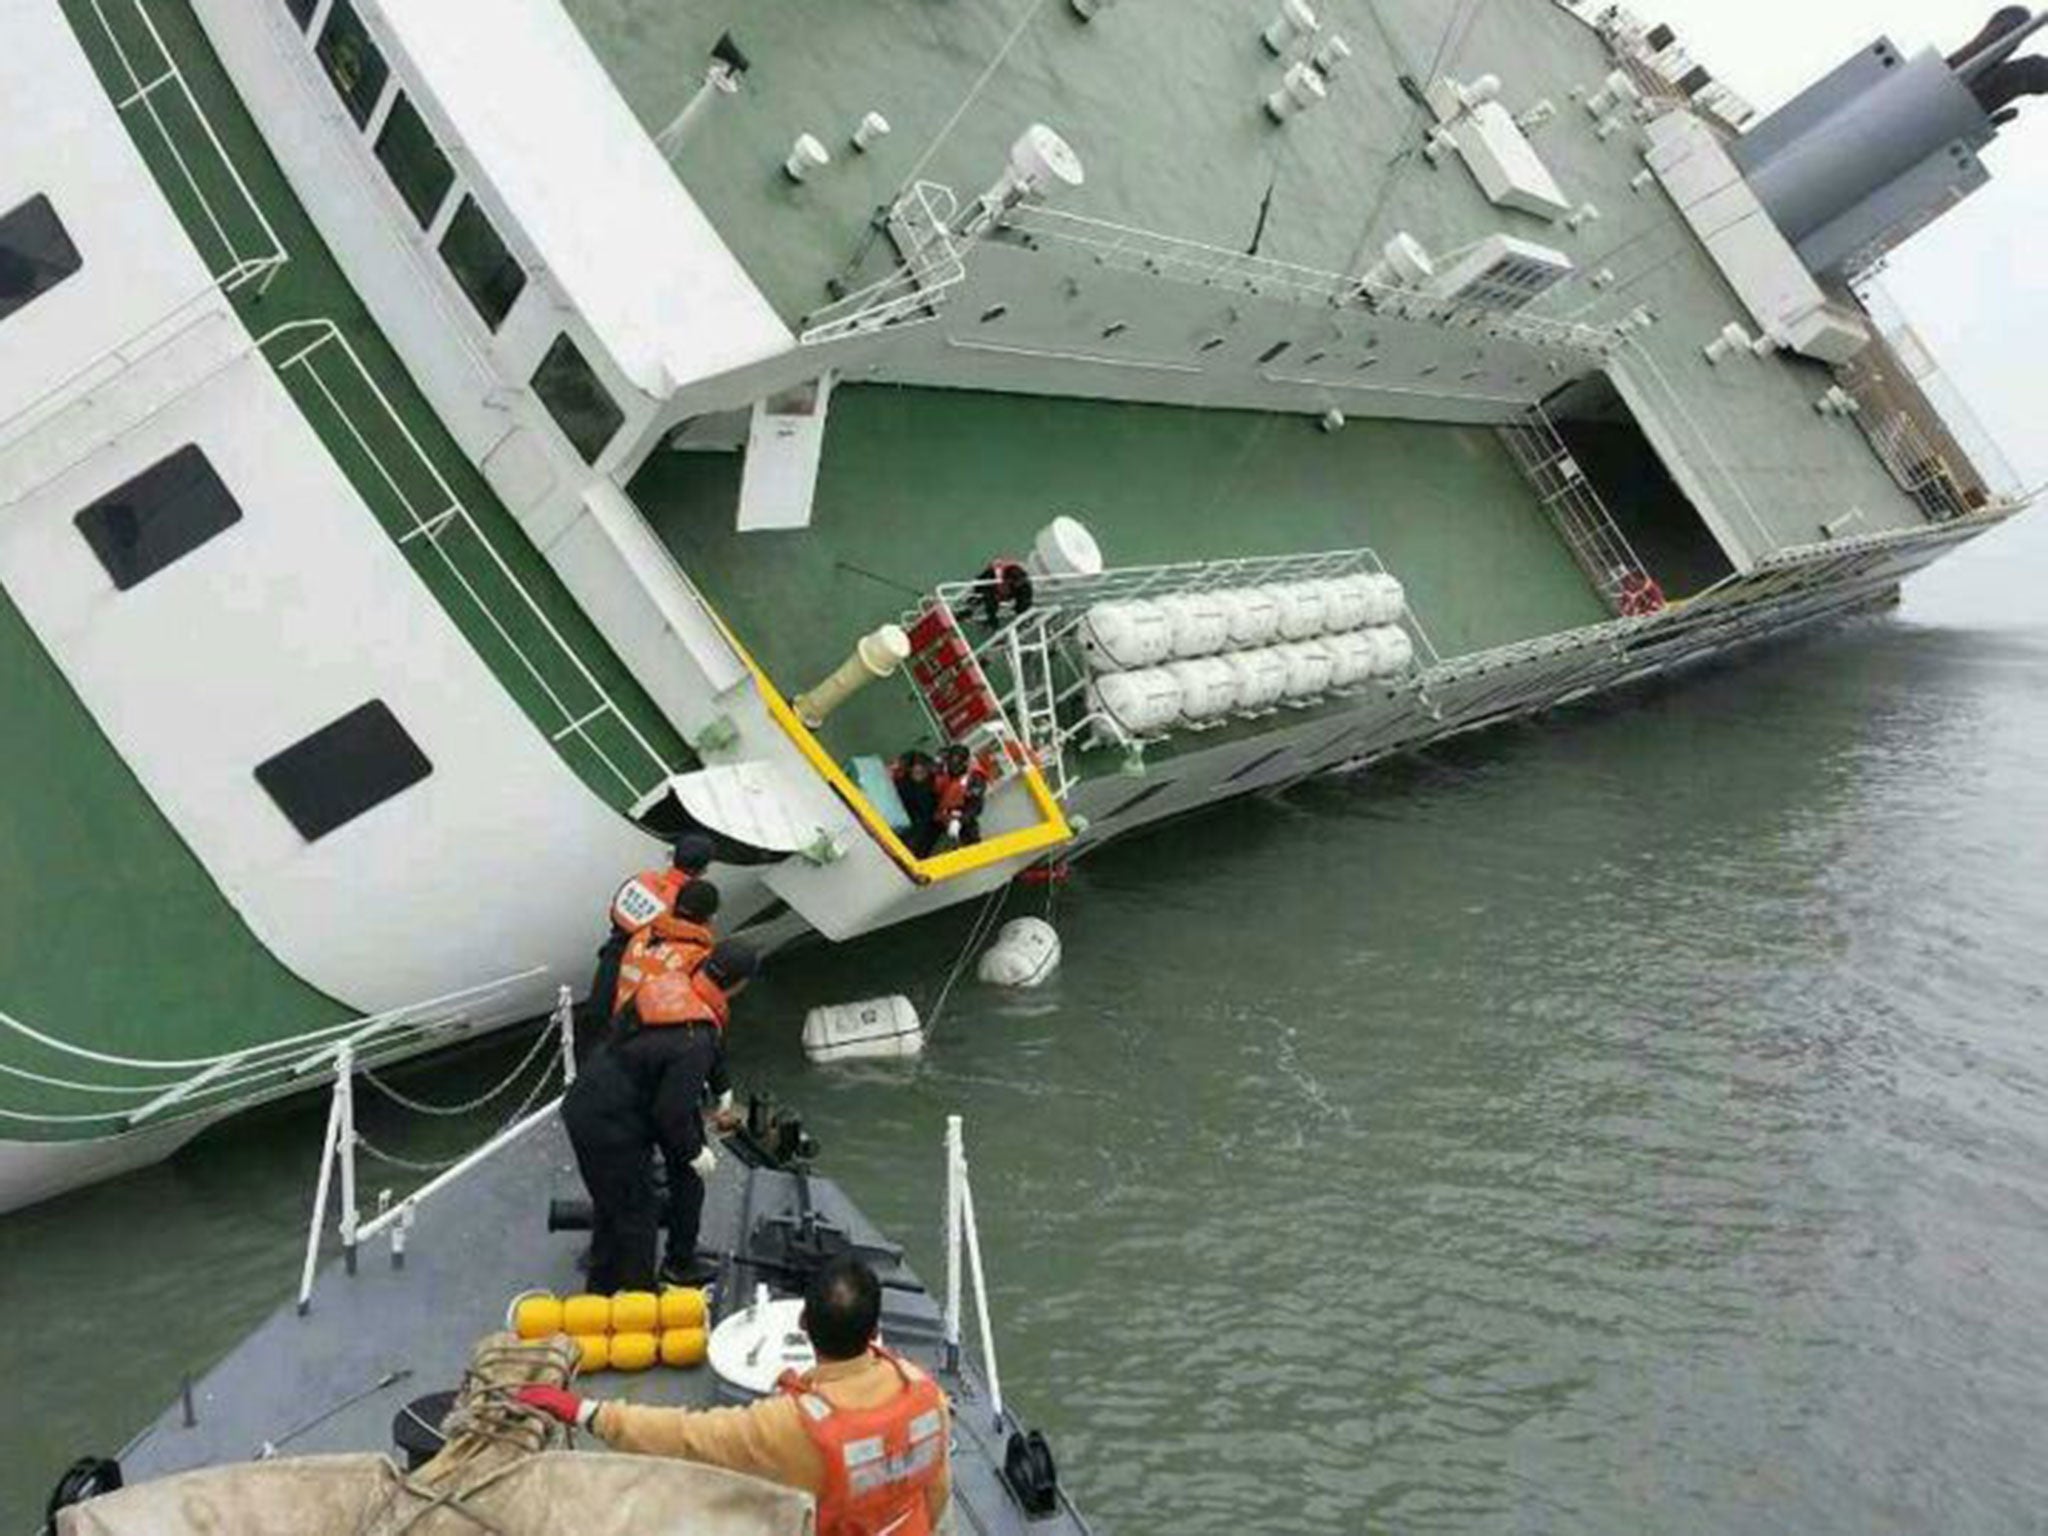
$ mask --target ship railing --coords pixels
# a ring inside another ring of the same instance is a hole
[[[1386,572],[1385,565],[1370,547],[1115,568],[1090,575],[1035,575],[1032,606],[975,641],[973,656],[994,689],[1028,753],[1044,770],[1062,801],[1074,782],[1067,751],[1086,737],[1104,738],[1130,755],[1142,746],[1108,715],[1085,705],[1092,674],[1080,644],[1079,630],[1090,609],[1101,603]],[[980,600],[977,581],[943,583],[927,603],[942,604],[957,617],[976,613]],[[1426,666],[1442,656],[1411,604],[1402,622]],[[939,739],[945,739],[944,727],[926,708],[927,721]],[[923,609],[904,614],[906,624],[916,621]]]
[[[986,1270],[979,1239],[961,1116],[948,1115],[945,1134],[946,1185],[945,1236],[946,1267],[943,1324],[946,1367],[957,1374],[962,1363],[963,1280],[971,1281],[980,1347],[980,1364],[987,1384],[992,1431],[1000,1433],[1004,1426],[1004,1408],[988,1298]]]
[[[0,1027],[23,1056],[46,1054],[67,1065],[66,1075],[34,1069],[17,1060],[0,1060],[0,1076],[31,1085],[39,1093],[77,1096],[72,1102],[101,1102],[102,1108],[54,1113],[0,1106],[0,1119],[74,1134],[90,1127],[111,1134],[194,1117],[303,1090],[305,1064],[350,1041],[358,1065],[366,1069],[441,1043],[510,1021],[523,1007],[546,968],[535,967],[484,983],[369,1016],[212,1055],[192,1058],[152,1058],[108,1052],[68,1042],[0,1012]]]
[[[891,207],[885,223],[903,264],[894,272],[805,317],[799,340],[805,346],[821,345],[934,318],[943,302],[966,278],[966,263],[951,228],[958,209],[955,193],[941,184],[919,181]]]
[[[1518,468],[1535,491],[1544,512],[1584,574],[1612,611],[1620,613],[1631,588],[1646,583],[1649,573],[1591,482],[1587,479],[1547,413],[1539,406],[1531,408],[1520,420],[1499,427],[1499,433]]]
[[[290,256],[200,104],[142,0],[86,0],[127,91],[114,102],[118,113],[132,123],[140,113],[175,174],[171,184],[181,186],[198,210],[207,238],[198,242],[216,285],[229,292],[253,282],[263,292]]]
[[[1608,355],[1612,333],[1583,323],[1476,306],[1467,298],[1442,298],[1423,291],[1378,283],[1363,277],[1294,264],[1027,203],[1004,214],[1003,228],[1038,240],[1058,242],[1084,252],[1100,266],[1166,280],[1273,297],[1324,307],[1361,307],[1401,318],[1463,327],[1486,326],[1511,339],[1596,358]]]
[[[461,590],[554,717],[550,740],[558,746],[573,736],[635,802],[668,779],[674,769],[597,676],[483,529],[362,361],[352,342],[329,320],[290,321],[266,333],[256,344],[287,384],[297,380],[331,417],[369,472],[369,485],[381,488],[402,529],[393,536],[403,551],[430,550],[434,564]],[[607,722],[624,737],[608,746],[595,729]],[[538,640],[521,641],[514,628]]]
[[[535,1108],[543,1092],[558,1079],[564,1090],[575,1080],[575,1010],[570,988],[561,986],[554,1010],[540,1024],[534,1042],[518,1063],[491,1088],[459,1105],[432,1105],[407,1098],[372,1077],[364,1053],[375,1047],[388,1026],[371,1024],[303,1056],[294,1066],[296,1075],[331,1074],[332,1086],[297,1301],[302,1316],[310,1310],[330,1196],[335,1196],[338,1233],[348,1274],[357,1272],[359,1246],[388,1231],[392,1266],[402,1268],[407,1238],[420,1210],[440,1193],[551,1118],[559,1109],[560,1095]],[[436,1117],[465,1115],[497,1100],[528,1075],[537,1060],[542,1066],[522,1100],[490,1135],[466,1152],[445,1160],[424,1162],[401,1157],[375,1147],[360,1133],[355,1116],[356,1079],[361,1075],[401,1108]],[[361,1210],[357,1159],[360,1151],[397,1168],[432,1174],[426,1182],[394,1203],[388,1190],[380,1192],[378,1213],[365,1221]]]

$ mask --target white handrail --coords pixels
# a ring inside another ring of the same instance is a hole
[[[274,366],[281,377],[302,369],[413,525],[400,542],[423,539],[561,718],[557,737],[575,735],[635,800],[668,779],[674,769],[606,689],[501,554],[364,364],[351,341],[330,319],[311,319],[286,323],[266,333],[256,344],[266,354],[279,339],[292,336],[302,342]],[[484,552],[498,577],[515,593],[528,618],[533,620],[597,702],[593,710],[573,709],[443,545],[443,535],[451,524],[458,524]],[[424,515],[318,370],[319,353],[336,346],[354,371],[354,381],[367,388],[388,425],[397,429],[418,468],[428,476],[440,503]],[[607,715],[616,720],[646,761],[647,782],[627,772],[589,731],[590,724]]]
[[[226,254],[227,262],[221,271],[208,270],[222,288],[230,291],[252,278],[261,276],[260,293],[290,257],[275,229],[221,141],[209,117],[193,95],[179,65],[142,0],[129,0],[165,67],[145,83],[100,0],[89,0],[93,14],[130,86],[129,95],[114,102],[118,113],[140,103],[146,110],[184,182]],[[157,89],[167,83],[174,83],[211,149],[268,243],[268,249],[257,254],[245,254],[206,194],[156,104]]]
[[[355,1126],[354,1078],[363,1065],[357,1055],[359,1037],[346,1038],[332,1053],[332,1091],[296,1303],[301,1316],[310,1310],[329,1198],[338,1173],[340,1185],[338,1228],[347,1273],[356,1273],[360,1245],[383,1232],[391,1233],[393,1267],[402,1266],[406,1237],[418,1213],[428,1201],[558,1112],[560,1096],[535,1111],[528,1108],[558,1066],[565,1088],[575,1080],[574,1000],[569,986],[558,988],[556,1005],[545,1026],[556,1034],[557,1062],[547,1066],[511,1119],[476,1147],[441,1170],[397,1204],[387,1206],[367,1222],[362,1219],[357,1188],[357,1150],[364,1143]],[[529,1052],[513,1070],[501,1089],[526,1071],[533,1055]]]
[[[944,1330],[948,1368],[958,1370],[960,1359],[961,1306],[961,1264],[963,1249],[972,1280],[981,1348],[981,1364],[987,1378],[993,1430],[1002,1431],[1004,1410],[988,1300],[985,1269],[978,1237],[962,1129],[962,1116],[947,1116],[945,1143],[947,1163],[947,1264]]]

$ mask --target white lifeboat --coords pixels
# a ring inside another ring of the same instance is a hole
[[[1292,643],[1276,648],[1287,669],[1284,696],[1291,701],[1307,700],[1325,693],[1330,689],[1334,668],[1334,658],[1321,641],[1309,640]]]
[[[1213,592],[1189,592],[1169,595],[1158,600],[1157,605],[1167,616],[1172,635],[1172,654],[1180,658],[1206,657],[1222,650],[1230,644],[1230,614],[1220,594]]]
[[[1332,658],[1331,689],[1353,688],[1371,678],[1378,668],[1379,650],[1371,631],[1352,629],[1345,632],[1327,636],[1320,643]]]
[[[984,951],[977,964],[977,977],[985,984],[1017,988],[1035,988],[1050,978],[1061,962],[1061,944],[1057,933],[1050,923],[1035,917],[1021,917],[1005,923],[988,949]]]
[[[1376,652],[1374,675],[1383,678],[1400,676],[1409,670],[1414,660],[1413,643],[1406,631],[1396,626],[1384,626],[1366,632],[1371,636]]]
[[[1326,617],[1326,601],[1321,582],[1285,583],[1272,589],[1280,605],[1278,632],[1284,641],[1306,641],[1324,633]]]
[[[1236,684],[1236,708],[1242,712],[1269,709],[1285,696],[1289,670],[1287,661],[1273,648],[1231,652],[1221,659],[1231,668]]]
[[[1209,656],[1194,659],[1175,661],[1167,668],[1181,685],[1181,713],[1188,721],[1199,723],[1217,719],[1231,712],[1238,702],[1238,677],[1225,658]]]
[[[1270,644],[1278,632],[1281,605],[1269,588],[1227,589],[1216,594],[1226,611],[1228,630],[1228,646],[1235,651],[1248,651]]]
[[[1375,590],[1370,578],[1363,574],[1330,579],[1324,583],[1326,632],[1332,634],[1354,631],[1365,627],[1375,606]]]
[[[1181,716],[1182,694],[1180,681],[1167,669],[1150,667],[1131,671],[1105,673],[1096,679],[1095,690],[1099,706],[1128,734],[1135,737],[1155,736],[1175,724]]]
[[[1370,582],[1373,595],[1367,616],[1367,624],[1377,627],[1399,624],[1407,615],[1407,607],[1404,587],[1395,577],[1382,573],[1377,573],[1365,579]]]
[[[901,994],[886,997],[814,1008],[807,1013],[802,1032],[803,1049],[810,1060],[821,1063],[860,1060],[899,1059],[920,1055],[924,1041],[923,1027],[914,1006]]]
[[[1126,671],[1156,666],[1173,655],[1173,629],[1167,614],[1158,603],[1143,599],[1097,603],[1089,609],[1080,626],[1082,642],[1091,667],[1098,672]]]

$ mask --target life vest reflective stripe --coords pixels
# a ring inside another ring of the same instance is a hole
[[[707,926],[684,919],[664,915],[633,936],[621,957],[612,1006],[613,1014],[622,1009],[651,978],[674,972],[693,972],[704,962],[715,942],[715,935]]]
[[[729,1022],[730,1004],[725,991],[700,969],[665,971],[643,982],[633,1000],[640,1023],[647,1027],[674,1026],[709,1022],[723,1032]]]
[[[690,877],[681,870],[670,868],[663,870],[643,870],[622,884],[615,894],[610,909],[611,920],[618,930],[632,935],[639,932],[672,909],[675,898]]]
[[[833,1405],[805,1379],[786,1372],[779,1386],[795,1397],[801,1412],[799,1421],[821,1457],[824,1481],[817,1500],[817,1536],[931,1536],[926,1493],[938,1476],[945,1452],[943,1394],[926,1372],[877,1345],[872,1352],[894,1368],[904,1389],[884,1404],[862,1410]]]

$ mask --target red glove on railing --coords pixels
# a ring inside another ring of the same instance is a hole
[[[598,1405],[595,1401],[583,1399],[565,1389],[544,1385],[527,1385],[516,1389],[515,1397],[521,1404],[539,1410],[566,1425],[587,1429]]]

